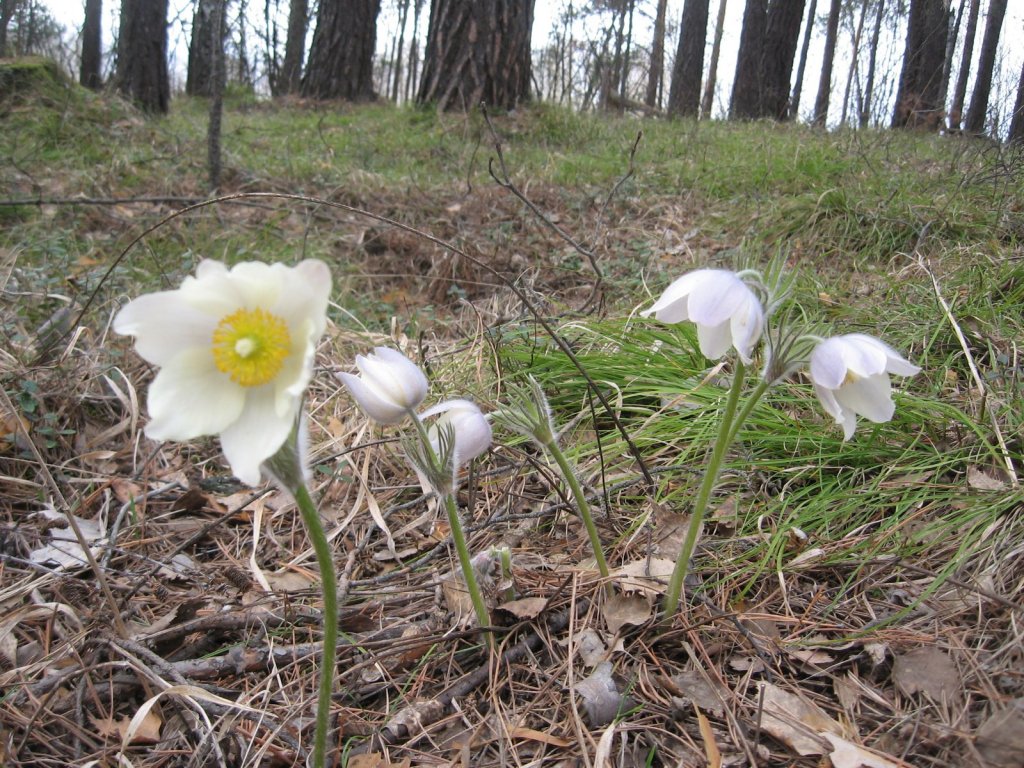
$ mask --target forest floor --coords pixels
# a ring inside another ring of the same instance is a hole
[[[291,500],[272,486],[248,488],[230,476],[215,439],[158,445],[144,437],[146,388],[154,373],[109,326],[115,310],[143,292],[172,288],[203,259],[328,262],[335,285],[308,403],[313,490],[334,551],[342,600],[331,736],[337,765],[388,766],[975,766],[1024,766],[1024,361],[1024,164],[1020,150],[978,140],[874,131],[826,133],[799,126],[652,121],[629,115],[578,115],[542,105],[488,119],[374,105],[267,104],[236,93],[227,104],[221,197],[206,203],[205,103],[178,99],[167,118],[147,119],[119,101],[40,76],[0,96],[0,381],[0,766],[280,766],[304,764],[312,739],[322,606],[312,548]],[[795,373],[755,408],[728,455],[687,581],[684,610],[667,622],[658,613],[728,390],[728,368],[700,356],[692,329],[638,317],[671,279],[694,267],[762,265],[784,259],[805,317],[832,330],[880,336],[923,369],[895,383],[897,415],[885,425],[862,422],[850,442],[819,406],[805,374]],[[332,375],[353,369],[354,355],[382,345],[400,348],[429,373],[430,401],[468,396],[490,412],[505,402],[508,384],[532,373],[548,393],[564,446],[594,506],[612,574],[610,590],[595,569],[587,535],[556,472],[524,442],[502,433],[460,484],[459,506],[484,578],[497,648],[491,652],[453,576],[458,567],[446,522],[407,464],[394,429],[372,426]],[[97,565],[89,568],[68,522],[77,522]],[[501,548],[511,551],[510,574],[495,566]]]

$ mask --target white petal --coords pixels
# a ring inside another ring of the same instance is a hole
[[[764,322],[763,310],[759,301],[752,295],[746,305],[733,314],[730,323],[732,342],[744,364],[750,364],[752,360],[751,354],[762,333]]]
[[[392,424],[401,422],[407,415],[406,409],[392,401],[381,398],[375,389],[367,385],[357,376],[347,373],[338,373],[337,377],[346,387],[353,398],[364,412],[373,419],[382,424]]]
[[[699,346],[702,353],[706,357],[712,360],[716,360],[722,357],[730,348],[732,344],[731,324],[727,321],[715,327],[703,325],[697,325]]]
[[[905,376],[915,375],[922,369],[912,364],[891,347],[877,338],[864,334],[849,334],[844,338],[866,347],[870,347],[882,353],[885,357],[884,372]]]
[[[815,384],[830,390],[835,390],[843,383],[846,378],[848,367],[843,353],[845,345],[841,338],[836,337],[827,339],[816,346],[811,355],[809,372],[812,380]]]
[[[295,401],[295,409],[291,413],[277,414],[274,407],[274,393],[270,386],[249,389],[241,415],[220,436],[223,452],[231,467],[233,474],[246,484],[254,486],[261,482],[260,466],[278,451],[290,433],[299,409],[299,402]]]
[[[734,273],[723,270],[706,270],[702,280],[695,288],[690,298],[690,318],[694,323],[716,326],[730,319],[751,301],[757,301],[751,290]]]
[[[357,356],[357,365],[364,376],[368,385],[377,389],[380,397],[388,399],[406,408],[415,408],[425,397],[429,386],[425,375],[414,363],[401,353],[393,349],[380,347],[374,349],[373,354],[367,357]]]
[[[688,320],[687,304],[689,294],[704,278],[703,274],[709,270],[696,270],[685,274],[676,279],[665,289],[657,301],[648,309],[641,312],[641,316],[648,316],[652,314],[660,321],[667,323],[674,323]]]
[[[212,338],[218,319],[196,309],[183,301],[179,291],[167,291],[143,295],[131,301],[118,312],[113,321],[113,329],[117,334],[130,335],[136,337],[136,350],[143,359],[155,365],[164,365],[185,350],[196,347],[210,348]]]
[[[843,410],[841,404],[836,400],[834,390],[822,386],[814,383],[814,390],[824,410],[830,415],[840,424],[843,420]]]
[[[851,410],[875,423],[888,422],[894,414],[895,406],[891,396],[891,387],[888,375],[880,374],[849,382],[837,390],[835,394],[837,401],[846,409]]]
[[[425,410],[420,416],[425,418],[438,414],[443,414],[430,431],[435,448],[437,449],[437,433],[446,424],[451,424],[455,440],[454,456],[456,468],[462,466],[485,452],[492,443],[492,430],[489,422],[476,404],[464,399],[454,399],[443,402]]]
[[[231,381],[229,377],[217,370],[208,349],[192,349],[181,353],[162,368],[150,386],[148,394],[148,408],[151,419],[146,428],[146,435],[157,440],[188,440],[199,436],[219,433],[240,416],[246,399],[244,389]]]

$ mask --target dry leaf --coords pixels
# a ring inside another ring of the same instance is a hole
[[[1024,764],[1024,697],[1013,701],[1014,706],[995,712],[978,728],[975,742],[975,746],[985,761],[988,768],[1022,768]]]
[[[986,491],[1004,491],[1008,489],[1009,485],[1007,481],[1003,479],[1001,470],[990,467],[980,467],[976,465],[969,465],[967,471],[967,481],[969,486],[977,490]]]
[[[645,597],[639,594],[622,595],[616,594],[606,600],[603,606],[603,612],[606,624],[611,632],[616,633],[625,625],[640,625],[646,622],[651,616],[651,605]]]
[[[901,768],[901,763],[892,761],[860,747],[833,733],[823,731],[820,735],[832,745],[833,751],[829,754],[829,758],[834,768]]]
[[[375,752],[370,754],[355,755],[351,756],[347,763],[348,768],[409,768],[411,764],[411,759],[407,757],[394,764],[381,754]]]
[[[911,696],[918,692],[923,693],[934,699],[950,698],[961,690],[961,679],[955,664],[948,654],[935,646],[925,646],[896,656],[893,667],[892,676],[897,685],[904,694]]]
[[[640,592],[656,598],[664,594],[667,588],[668,581],[674,569],[674,561],[664,558],[644,558],[628,563],[612,572],[615,582],[623,592]]]
[[[75,533],[68,523],[68,517],[48,506],[37,514],[54,523],[53,527],[49,527],[47,532],[51,540],[49,544],[34,550],[29,554],[31,562],[39,564],[53,564],[59,570],[83,568],[89,563],[83,549],[79,544]],[[98,556],[106,542],[105,532],[96,521],[74,516],[75,521],[93,556]]]
[[[521,739],[535,741],[547,744],[554,747],[563,748],[569,747],[576,743],[575,740],[570,740],[530,728],[524,727],[512,727],[508,735],[513,739]]]
[[[720,717],[724,716],[724,702],[727,691],[714,680],[699,669],[691,669],[669,678],[679,691],[680,696],[673,696],[673,703],[688,710],[687,704],[691,704],[701,710],[710,712]]]
[[[622,713],[633,707],[631,699],[619,693],[617,684],[612,674],[612,662],[605,661],[598,664],[591,675],[577,683],[575,690],[582,697],[582,703],[592,727],[599,727],[609,723]]]
[[[518,619],[523,620],[533,619],[543,611],[548,602],[546,598],[534,597],[509,601],[501,604],[499,608],[509,613]]]
[[[759,685],[763,694],[763,703],[762,728],[775,738],[789,746],[801,755],[825,754],[826,747],[821,738],[822,732],[841,733],[841,726],[816,705],[803,697],[786,691],[771,683],[764,682]]]
[[[695,707],[698,722],[698,726],[704,745],[708,768],[721,768],[722,764],[721,752],[717,744],[712,728],[708,719],[699,709]]]
[[[159,743],[161,729],[163,724],[161,718],[150,709],[141,720],[138,726],[131,735],[131,743]],[[124,740],[129,728],[130,720],[126,716],[119,719],[90,717],[99,734],[105,737],[114,737]]]

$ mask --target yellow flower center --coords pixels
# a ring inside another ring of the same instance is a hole
[[[847,372],[841,386],[844,386],[852,384],[863,378],[851,370],[847,369]]]
[[[241,386],[250,387],[262,385],[274,379],[280,371],[290,350],[291,342],[286,323],[279,317],[262,309],[240,309],[221,320],[213,334],[212,341],[212,351],[217,368]]]

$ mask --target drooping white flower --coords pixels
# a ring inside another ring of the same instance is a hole
[[[338,377],[365,413],[380,424],[393,424],[403,421],[411,410],[418,406],[427,394],[428,382],[423,371],[399,351],[378,346],[369,356],[356,355],[356,365],[361,374],[337,373]]]
[[[854,435],[858,414],[875,423],[888,422],[894,414],[895,404],[892,398],[889,374],[908,376],[917,374],[921,370],[883,342],[873,337],[862,334],[849,334],[826,339],[815,348],[810,357],[810,376],[817,395],[823,407],[843,428],[845,441]]]
[[[464,399],[452,399],[433,406],[425,410],[420,416],[425,419],[440,413],[440,417],[429,428],[428,433],[435,452],[440,452],[440,432],[450,425],[454,440],[454,469],[457,470],[486,451],[490,446],[492,439],[492,429],[488,420],[475,403]]]
[[[147,436],[157,440],[188,440],[203,435],[220,435],[222,448],[235,476],[250,485],[260,483],[260,465],[278,451],[294,427],[305,391],[312,376],[316,344],[326,328],[326,312],[331,280],[328,267],[319,260],[306,260],[294,267],[246,261],[229,268],[217,261],[205,260],[198,265],[195,276],[186,277],[178,289],[143,295],[129,302],[114,318],[113,328],[116,333],[135,336],[137,353],[160,369],[149,389]]]
[[[659,320],[668,324],[691,320],[697,327],[700,350],[709,359],[716,360],[722,357],[730,347],[735,347],[742,361],[748,365],[751,361],[751,354],[762,333],[764,325],[764,311],[758,298],[748,285],[733,272],[719,269],[699,269],[683,275],[668,286],[654,305],[639,314],[643,316],[653,315]]]

